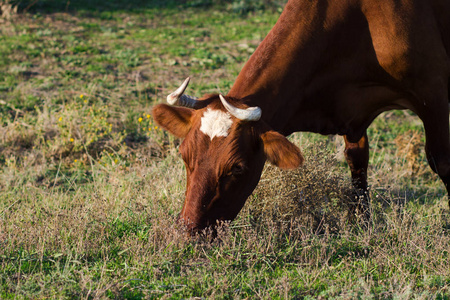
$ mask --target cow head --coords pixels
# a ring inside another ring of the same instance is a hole
[[[302,163],[303,158],[298,148],[279,133],[274,131],[261,119],[261,109],[257,107],[247,107],[239,101],[219,95],[211,96],[201,100],[183,94],[189,81],[189,77],[179,89],[167,97],[168,102],[172,105],[160,104],[153,108],[153,117],[159,125],[176,136],[184,138],[179,150],[186,166],[187,178],[186,197],[179,219],[192,233],[223,221],[233,220],[244,205],[245,201],[257,185],[266,159],[276,166],[285,169],[296,168]]]

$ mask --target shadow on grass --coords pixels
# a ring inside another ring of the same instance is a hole
[[[139,11],[147,9],[172,8],[183,6],[191,6],[199,7],[222,3],[227,0],[198,0],[194,1],[190,0],[118,0],[114,1],[110,0],[65,0],[61,1],[55,0],[27,0],[23,1],[15,0],[10,0],[11,3],[19,5],[19,12],[25,11],[31,13],[46,13],[69,12],[83,11],[100,12],[127,11],[139,12]]]
[[[240,14],[244,14],[255,11],[268,9],[275,10],[283,7],[287,0],[258,0],[252,1],[230,0],[115,0],[64,0],[60,1],[56,0],[5,0],[14,6],[18,5],[18,12],[38,13],[45,14],[63,12],[69,12],[71,13],[80,11],[101,13],[104,12],[133,12],[138,13],[150,9],[172,9],[197,8],[221,7],[227,4],[233,4],[233,12]]]

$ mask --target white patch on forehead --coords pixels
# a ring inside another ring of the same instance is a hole
[[[200,131],[209,136],[211,140],[215,137],[219,137],[220,136],[224,137],[228,136],[228,132],[231,127],[233,123],[230,114],[219,110],[213,110],[209,108],[203,115],[201,119],[201,124]]]

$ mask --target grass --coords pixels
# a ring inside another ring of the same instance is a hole
[[[279,14],[275,9],[246,11],[246,1],[203,5],[199,1],[180,4],[176,2],[140,1],[89,3],[56,4],[51,1],[40,1],[27,13],[3,22],[0,28],[0,258],[0,299],[66,298],[70,299],[215,298],[294,298],[298,299],[351,298],[448,299],[450,295],[449,246],[449,210],[444,186],[427,165],[423,150],[424,140],[423,128],[416,117],[407,112],[389,112],[380,116],[368,130],[371,143],[370,173],[373,225],[366,231],[348,220],[348,203],[352,200],[348,169],[342,157],[342,140],[338,137],[323,137],[309,133],[295,134],[291,138],[305,152],[306,164],[294,172],[283,172],[267,165],[260,183],[236,221],[221,228],[218,239],[189,239],[173,225],[184,200],[185,170],[177,149],[180,141],[158,128],[150,116],[151,106],[160,102],[188,75],[192,77],[189,93],[197,95],[228,90],[245,62],[276,21]]]

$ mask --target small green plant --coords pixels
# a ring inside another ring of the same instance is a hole
[[[250,12],[266,10],[267,9],[277,9],[282,8],[284,1],[262,0],[253,1],[251,0],[234,0],[232,3],[232,7],[234,11],[241,14],[245,14]]]
[[[78,100],[67,104],[59,113],[56,120],[59,131],[59,138],[51,143],[61,151],[70,151],[76,153],[87,151],[94,153],[98,153],[106,147],[117,149],[118,145],[121,143],[125,136],[124,132],[116,132],[112,131],[113,124],[109,120],[110,118],[108,106],[99,104],[89,101],[89,97],[81,94]]]

